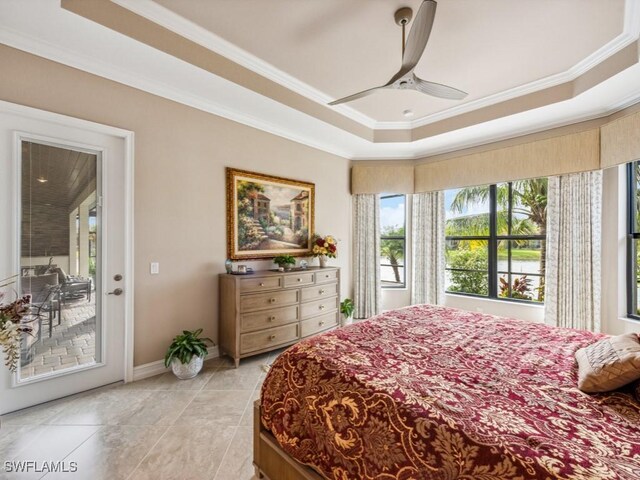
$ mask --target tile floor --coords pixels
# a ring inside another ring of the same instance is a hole
[[[280,352],[273,352],[242,361],[238,369],[233,368],[232,362],[226,357],[209,360],[196,379],[178,381],[171,372],[125,385],[117,384],[0,417],[0,479],[44,479],[131,480],[254,480],[252,456],[253,401],[258,398],[265,374],[264,365],[271,363]],[[43,461],[77,462],[77,473],[23,474],[9,473],[4,469],[5,461]]]

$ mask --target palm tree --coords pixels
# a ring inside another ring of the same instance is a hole
[[[382,239],[380,246],[380,256],[388,259],[394,273],[395,281],[399,284],[401,283],[400,272],[401,262],[404,257],[404,242],[390,238],[388,239]],[[404,238],[405,234],[405,227],[389,226],[383,229],[381,237],[400,237]]]
[[[478,237],[489,236],[489,213],[484,214],[475,214],[457,217],[448,220],[445,228],[446,232],[446,236],[467,236]],[[538,231],[532,221],[528,218],[512,218],[511,235],[536,235]],[[508,211],[504,210],[497,211],[497,229],[500,234],[508,232]]]
[[[511,206],[512,216],[511,235],[527,235],[536,234],[546,236],[547,210],[547,178],[538,178],[511,182],[511,187],[512,202]],[[487,203],[490,193],[490,186],[475,186],[464,188],[458,191],[451,205],[451,210],[458,213],[464,212],[469,205]],[[498,235],[508,234],[509,183],[502,183],[497,185],[496,192],[496,201],[498,209],[497,222]],[[538,296],[539,301],[544,300],[544,277],[546,269],[546,242],[542,242],[540,265],[541,281]],[[455,220],[458,228],[463,227],[465,222],[469,225],[473,224],[470,220],[464,221],[465,217]],[[488,233],[488,215],[485,214],[487,226],[486,232]],[[471,234],[466,231],[465,235]],[[534,224],[536,228],[532,228]],[[472,232],[476,229],[472,228]]]

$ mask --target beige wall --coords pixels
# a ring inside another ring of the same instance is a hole
[[[0,62],[3,74],[0,78],[0,99],[130,130],[135,134],[135,366],[161,359],[171,338],[182,330],[203,327],[207,336],[217,339],[218,312],[217,275],[224,270],[226,255],[225,196],[225,165],[313,182],[316,186],[316,230],[323,234],[334,234],[340,241],[340,257],[332,262],[343,268],[342,296],[350,294],[351,203],[349,191],[349,161],[225,119],[157,97],[123,85],[0,45]],[[150,261],[160,262],[160,275],[149,276]],[[261,261],[260,266],[266,268],[269,264]]]
[[[615,335],[640,331],[640,322],[627,318],[627,292],[626,279],[627,257],[626,247],[627,221],[626,217],[627,211],[626,198],[627,186],[626,165],[610,167],[603,170],[602,240],[602,256],[601,260],[602,274],[602,293],[601,310],[602,332]]]

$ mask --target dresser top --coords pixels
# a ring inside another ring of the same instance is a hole
[[[222,273],[218,276],[225,277],[249,278],[264,277],[286,275],[298,275],[302,273],[309,272],[313,272],[330,271],[339,269],[339,267],[333,266],[328,266],[323,268],[316,266],[312,266],[305,269],[295,269],[288,271],[284,271],[258,270],[251,274],[237,275]]]

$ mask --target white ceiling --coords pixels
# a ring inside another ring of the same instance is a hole
[[[374,143],[236,84],[60,8],[59,0],[1,0],[0,5],[0,42],[218,115],[348,158],[357,159],[394,159],[422,157],[554,127],[604,115],[640,100],[640,68],[638,64],[570,100],[411,142],[397,143]],[[627,0],[625,7],[625,43],[638,38],[640,27],[640,0]],[[349,93],[349,86],[336,85],[331,92],[320,92],[321,84],[308,86],[309,97],[317,100],[316,94],[338,96]],[[151,10],[163,7],[150,0],[116,0],[121,4]],[[447,3],[486,3],[461,0],[440,0],[439,16]],[[329,15],[316,17],[318,21],[349,23],[345,18],[334,19]],[[572,0],[538,0],[537,6],[558,3],[577,3]],[[298,29],[311,30],[319,28],[307,17],[306,23],[298,24]],[[304,4],[330,4],[334,0],[305,0]],[[291,7],[286,21],[295,23],[297,10]],[[216,0],[207,4],[219,6],[229,4],[232,0]],[[372,53],[392,61],[393,52],[383,54]],[[231,31],[238,26],[227,18],[227,29]],[[536,68],[546,68],[544,58],[538,59]],[[507,1],[512,4],[532,4],[527,0]],[[580,5],[599,3],[591,0],[579,0]],[[618,0],[601,1],[609,5],[619,5]],[[383,2],[366,0],[380,9]],[[237,4],[251,4],[254,0],[236,1]],[[278,4],[285,0],[271,0],[263,3]],[[346,73],[353,77],[354,69],[332,74]],[[597,37],[599,43],[612,31]],[[351,0],[342,4],[358,3],[365,0]],[[423,76],[439,81],[430,73]],[[356,113],[353,118],[365,117],[362,113]],[[552,55],[553,49],[540,55]],[[399,4],[389,1],[393,5],[391,12]],[[487,5],[499,0],[486,0]],[[576,16],[581,9],[575,6]]]

